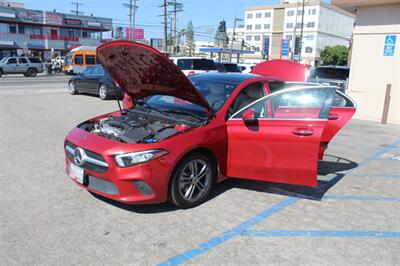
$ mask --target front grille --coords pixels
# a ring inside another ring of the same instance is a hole
[[[81,167],[94,172],[103,173],[107,171],[108,169],[108,165],[102,156],[96,153],[90,151],[86,149],[80,148],[85,152],[86,156],[82,165],[79,166]],[[69,142],[66,142],[65,145],[66,152],[68,159],[75,163],[74,159],[74,155],[76,148],[79,148],[77,146]]]

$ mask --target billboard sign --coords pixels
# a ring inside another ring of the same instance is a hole
[[[140,40],[144,39],[144,30],[140,28],[131,28],[127,27],[126,30],[126,38],[129,39]]]
[[[63,20],[62,16],[59,15],[54,13],[50,13],[46,12],[45,18],[46,20],[46,24],[61,25],[62,25]]]

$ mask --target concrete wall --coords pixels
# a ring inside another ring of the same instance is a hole
[[[355,117],[362,119],[377,121],[381,120],[383,108],[386,86],[388,84],[392,84],[392,89],[390,106],[388,119],[388,123],[400,124],[400,28],[400,4],[391,5],[358,7],[357,12],[356,26],[354,30],[349,87],[349,95],[356,101],[358,108]],[[397,37],[395,52],[394,56],[383,56],[385,37],[388,35],[396,35]]]

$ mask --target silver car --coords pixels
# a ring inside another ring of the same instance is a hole
[[[41,73],[44,71],[44,67],[42,62],[39,59],[31,57],[7,57],[0,60],[0,77],[4,74],[22,74],[27,77],[34,77],[38,74],[36,73]]]

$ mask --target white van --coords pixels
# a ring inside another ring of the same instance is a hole
[[[183,72],[186,76],[203,73],[210,72],[216,72],[218,71],[214,61],[210,59],[201,58],[195,57],[170,57],[169,59],[175,63]]]

